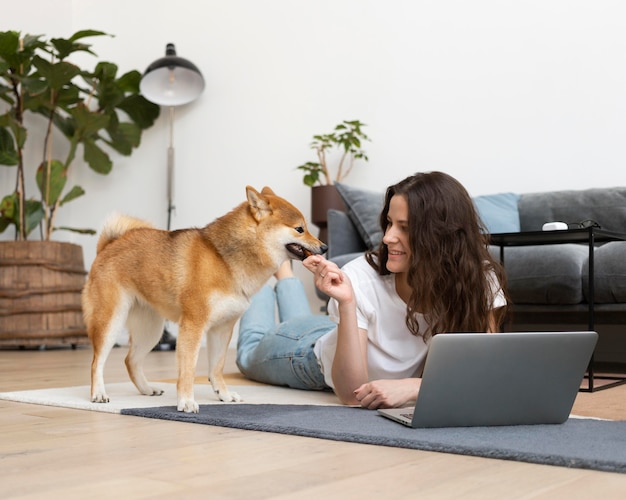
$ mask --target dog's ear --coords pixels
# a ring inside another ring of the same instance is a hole
[[[267,195],[271,195],[275,196],[275,194],[271,188],[267,186],[266,186],[262,189],[261,193]]]
[[[272,213],[272,209],[265,195],[270,194],[265,191],[270,188],[264,188],[261,193],[260,193],[250,186],[246,186],[246,193],[251,212],[255,220],[259,221]]]

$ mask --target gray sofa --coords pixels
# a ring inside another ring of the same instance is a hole
[[[512,324],[587,324],[589,306],[588,301],[588,270],[589,248],[587,244],[565,243],[564,244],[511,247],[505,247],[504,261],[512,303]],[[573,228],[592,220],[606,230],[626,234],[626,187],[529,193],[525,194],[505,193],[474,197],[474,202],[488,231],[493,234],[526,231],[541,231],[544,222],[561,221]],[[379,221],[384,193],[361,190],[344,184],[336,184],[347,211],[330,210],[328,214],[328,258],[341,266],[370,248],[377,247],[382,237]],[[594,246],[595,293],[594,298],[595,324],[626,324],[626,241],[611,241]],[[500,257],[500,247],[491,246],[491,250],[496,257]]]

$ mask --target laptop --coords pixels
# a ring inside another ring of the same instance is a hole
[[[595,331],[579,332],[454,333],[436,335],[432,340],[425,365],[420,389],[414,409],[409,407],[377,410],[384,416],[414,428],[488,426],[541,424],[558,424],[567,420],[594,350],[598,336]]]

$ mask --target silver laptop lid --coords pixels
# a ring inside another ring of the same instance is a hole
[[[422,383],[414,411],[413,427],[491,426],[564,422],[568,417],[597,341],[597,332],[524,332],[491,334],[481,333],[441,334],[433,338],[425,366]]]

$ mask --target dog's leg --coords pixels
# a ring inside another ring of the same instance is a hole
[[[177,392],[177,410],[189,413],[199,413],[199,406],[194,397],[194,391],[195,371],[201,344],[203,327],[200,322],[196,323],[187,319],[182,318],[179,325],[179,333],[176,351],[178,369]]]
[[[127,323],[130,335],[130,349],[125,360],[128,374],[140,393],[150,396],[158,396],[163,394],[163,390],[151,386],[145,376],[143,368],[143,363],[146,356],[157,343],[162,334],[164,325],[164,320],[158,313],[148,306],[142,306],[136,305],[129,311]]]
[[[105,337],[104,341],[94,345],[94,353],[91,368],[91,401],[97,403],[107,403],[110,401],[105,389],[104,378],[103,374],[106,361],[111,350],[115,343],[115,335],[109,335]]]
[[[209,373],[209,379],[216,394],[221,401],[230,402],[237,402],[241,401],[241,397],[235,392],[229,391],[223,377],[223,371],[227,354],[228,348],[236,320],[223,324],[217,325],[206,333],[208,357]]]
[[[91,368],[91,401],[98,403],[109,403],[109,396],[106,394],[103,374],[106,361],[111,350],[115,344],[118,333],[122,330],[127,312],[127,309],[121,300],[115,308],[103,308],[94,312],[89,321],[88,327],[93,348],[94,353]]]

